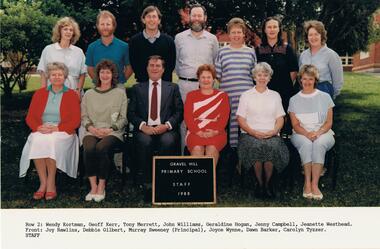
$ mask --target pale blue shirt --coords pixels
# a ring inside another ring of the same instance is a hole
[[[56,93],[52,90],[52,86],[50,84],[47,88],[47,91],[49,91],[48,99],[45,108],[44,112],[42,116],[42,120],[44,124],[47,123],[58,125],[60,122],[60,107],[62,99],[63,93],[69,90],[68,89],[65,85],[62,90]]]
[[[300,69],[302,65],[309,64],[316,66],[319,72],[319,82],[327,81],[333,84],[334,92],[334,98],[340,94],[341,89],[343,85],[343,68],[341,60],[339,56],[336,52],[324,45],[316,54],[312,55],[310,49],[310,48],[302,52],[299,59],[299,63]]]
[[[65,84],[68,88],[73,89],[77,88],[80,76],[87,73],[87,68],[85,64],[85,56],[82,50],[78,46],[71,45],[67,48],[61,48],[58,42],[53,44],[46,46],[42,52],[40,60],[36,71],[47,73],[47,64],[54,62],[60,62],[65,64],[68,68],[69,74],[65,82]],[[49,80],[47,84],[50,84]]]
[[[203,30],[202,34],[198,37],[196,37],[192,34],[190,28],[180,33],[175,36],[176,54],[176,72],[179,77],[190,78],[197,78],[196,73],[199,66],[203,64],[214,64],[217,54],[219,46],[216,36],[212,34],[205,30]]]
[[[313,93],[309,94],[305,94],[300,91],[290,99],[288,111],[294,113],[297,118],[300,122],[301,127],[308,131],[318,131],[325,122],[327,118],[328,110],[336,105],[334,103],[329,94],[328,94],[317,89]]]

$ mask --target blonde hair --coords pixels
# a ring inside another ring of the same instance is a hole
[[[53,71],[57,70],[61,70],[64,74],[64,76],[65,80],[68,76],[68,74],[69,72],[67,67],[64,63],[58,62],[47,63],[47,70],[46,74],[47,78],[50,78],[50,73]]]
[[[315,20],[309,20],[311,21],[307,21],[304,23],[305,39],[307,43],[308,41],[308,33],[310,29],[310,28],[314,28],[321,36],[321,41],[322,45],[325,45],[327,40],[327,32],[323,23],[319,21]]]
[[[241,28],[244,34],[246,33],[246,29],[247,29],[246,25],[243,19],[236,17],[232,18],[227,24],[227,32],[230,33],[230,30],[234,27],[236,27]]]
[[[60,42],[61,38],[61,29],[67,26],[72,26],[73,28],[73,35],[70,41],[70,44],[75,44],[79,39],[81,35],[78,23],[72,18],[70,17],[63,17],[57,21],[54,27],[52,32],[52,36],[51,40],[55,43],[56,42]]]
[[[115,16],[109,11],[105,10],[102,11],[101,10],[97,16],[96,23],[96,25],[97,27],[101,18],[110,18],[112,21],[114,28],[115,31],[117,24]]]
[[[299,80],[301,86],[302,88],[302,84],[301,79],[304,74],[311,77],[314,77],[315,81],[314,83],[314,87],[315,89],[317,85],[319,80],[319,72],[316,66],[315,66],[311,64],[306,64],[302,66],[298,74]]]

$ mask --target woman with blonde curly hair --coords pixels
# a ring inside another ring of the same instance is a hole
[[[46,85],[50,85],[50,83],[46,76],[47,68],[47,64],[53,62],[62,62],[69,68],[69,74],[65,82],[67,87],[76,91],[79,96],[81,92],[84,84],[85,77],[87,70],[85,64],[85,57],[82,49],[73,45],[79,40],[80,34],[79,26],[73,18],[69,17],[64,17],[59,19],[55,25],[52,32],[52,38],[53,44],[46,46],[42,52],[40,60],[37,69],[41,75],[41,86],[46,88]]]

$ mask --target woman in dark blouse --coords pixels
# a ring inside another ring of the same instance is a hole
[[[268,17],[264,22],[262,26],[262,44],[256,48],[256,53],[258,62],[266,62],[270,65],[274,72],[272,78],[268,84],[268,88],[278,92],[281,96],[284,109],[287,110],[289,104],[289,100],[294,94],[293,82],[296,78],[298,70],[298,65],[297,58],[293,50],[289,44],[283,42],[281,38],[281,21],[275,17]]]

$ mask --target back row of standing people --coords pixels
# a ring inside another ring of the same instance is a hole
[[[343,83],[343,76],[341,62],[339,56],[325,45],[327,38],[322,22],[312,21],[305,24],[307,39],[310,47],[302,53],[298,64],[296,54],[290,45],[282,40],[281,33],[281,21],[275,17],[269,17],[262,24],[262,44],[255,49],[245,46],[246,25],[241,18],[232,18],[227,25],[227,29],[230,40],[230,44],[219,49],[217,37],[206,30],[207,14],[206,9],[200,5],[193,5],[190,9],[189,29],[177,34],[174,41],[169,35],[159,31],[162,16],[160,10],[154,6],[147,6],[140,17],[145,29],[133,36],[128,44],[113,35],[116,28],[116,20],[113,14],[107,11],[101,11],[97,17],[96,24],[100,38],[90,44],[85,57],[81,49],[73,45],[80,37],[79,25],[72,19],[67,16],[58,21],[53,31],[53,44],[49,45],[43,50],[38,68],[41,73],[43,86],[48,83],[44,73],[49,62],[63,62],[69,69],[69,75],[66,84],[69,88],[76,90],[79,95],[83,95],[83,89],[86,72],[95,81],[94,67],[103,59],[109,59],[117,65],[119,86],[124,87],[123,85],[134,72],[137,82],[148,81],[148,75],[146,69],[149,56],[160,55],[165,61],[165,71],[162,80],[171,81],[174,68],[178,77],[178,83],[183,103],[188,92],[197,89],[199,85],[196,73],[199,66],[203,64],[215,64],[220,85],[220,89],[226,92],[229,97],[231,109],[229,128],[229,143],[232,148],[237,147],[238,127],[236,116],[236,111],[241,94],[252,87],[252,77],[251,72],[257,62],[266,61],[272,68],[274,73],[267,87],[280,93],[284,110],[288,108],[290,97],[294,95],[293,81],[295,81],[299,65],[310,64],[316,65],[320,72],[322,83],[318,85],[333,97],[337,96]],[[185,141],[186,127],[182,123],[181,130],[182,141]],[[289,131],[290,127],[284,127]]]

